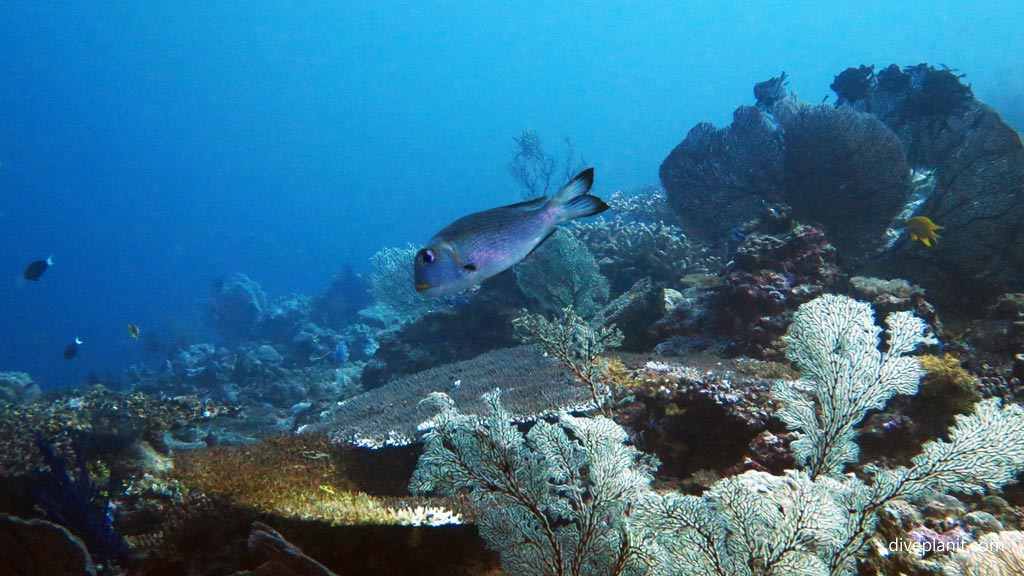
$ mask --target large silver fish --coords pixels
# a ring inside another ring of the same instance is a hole
[[[415,256],[414,270],[416,290],[427,296],[437,297],[464,291],[511,267],[525,258],[555,231],[558,224],[578,218],[594,215],[609,208],[600,198],[587,194],[593,183],[593,167],[579,173],[550,198],[543,197],[529,201],[474,213],[457,220],[438,233]]]

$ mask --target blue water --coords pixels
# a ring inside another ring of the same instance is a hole
[[[144,359],[138,343],[127,338],[128,321],[162,334],[204,336],[195,308],[217,276],[240,271],[258,280],[271,297],[293,292],[318,294],[346,262],[364,271],[377,248],[422,242],[457,215],[518,200],[520,193],[506,171],[514,134],[529,126],[556,152],[567,135],[597,172],[596,194],[607,195],[618,188],[657,183],[658,165],[697,121],[727,124],[736,105],[752,102],[752,84],[787,70],[794,90],[808,102],[824,98],[835,73],[860,64],[946,64],[965,72],[979,98],[995,106],[1019,129],[1024,127],[1024,2],[928,2],[802,3],[645,2],[641,3],[459,2],[280,3],[276,2],[2,2],[0,10],[0,370],[25,370],[47,388],[83,383],[90,371],[105,379]],[[57,264],[36,284],[19,279],[26,263],[53,254]],[[63,347],[77,335],[86,342],[74,362],[62,360]]]

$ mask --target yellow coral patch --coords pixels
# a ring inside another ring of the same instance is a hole
[[[265,436],[259,445],[232,447],[217,446],[197,451],[178,454],[175,459],[175,468],[169,475],[181,483],[188,492],[215,495],[236,505],[268,515],[324,522],[335,525],[378,524],[396,524],[405,522],[392,510],[412,506],[451,508],[452,504],[443,501],[416,496],[406,497],[375,496],[358,490],[346,474],[346,468],[353,464],[344,460],[345,453],[330,445],[326,438],[321,436]]]

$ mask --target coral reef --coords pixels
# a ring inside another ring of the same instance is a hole
[[[252,530],[248,539],[248,548],[271,558],[255,570],[249,573],[254,576],[271,576],[275,574],[293,574],[301,576],[337,576],[331,571],[318,562],[304,554],[299,548],[287,540],[279,533],[261,522],[254,522]]]
[[[1008,576],[1024,573],[1024,532],[1016,531],[1006,531],[986,535],[970,545],[963,551],[956,554],[946,565],[946,573],[952,576]]]
[[[1024,456],[1024,202],[1024,145],[951,69],[854,67],[834,77],[837,106],[809,105],[787,93],[785,74],[755,86],[756,106],[741,106],[726,129],[700,123],[665,159],[660,174],[665,190],[648,187],[611,196],[617,215],[564,228],[521,264],[467,294],[431,301],[416,294],[411,277],[412,249],[386,248],[375,254],[371,274],[343,267],[322,295],[269,297],[254,279],[237,273],[218,281],[201,314],[216,340],[179,339],[160,362],[131,368],[128,393],[95,387],[42,394],[26,373],[0,373],[0,535],[26,539],[0,551],[9,568],[37,561],[46,573],[220,574],[359,573],[478,575],[519,574],[915,575],[1016,573],[1018,557],[984,549],[987,543],[1021,546]],[[513,173],[528,196],[547,190],[562,168],[527,130],[517,138]],[[68,567],[40,554],[38,541],[67,553]]]
[[[924,335],[925,323],[907,312],[892,313],[885,321],[889,328],[886,352],[878,352],[881,329],[875,325],[873,311],[869,305],[842,296],[824,295],[804,305],[798,310],[784,339],[787,356],[800,367],[813,387],[815,402],[811,402],[792,385],[780,384],[773,391],[783,408],[777,414],[789,427],[800,431],[801,436],[790,445],[799,463],[812,477],[840,474],[847,463],[858,461],[859,446],[854,442],[856,434],[854,427],[872,410],[882,408],[894,394],[911,395],[917,393],[919,381],[924,372],[917,360],[907,355],[919,345],[935,343],[933,339]],[[831,354],[822,354],[822,350],[834,350]]]
[[[762,111],[745,106],[737,109],[731,127],[716,131],[708,124],[698,124],[661,165],[661,178],[670,203],[682,221],[685,230],[714,245],[724,246],[731,231],[757,216],[767,206],[785,201],[800,220],[825,227],[829,240],[856,260],[864,260],[885,245],[888,222],[899,213],[910,193],[909,166],[898,138],[885,124],[869,114],[822,105],[814,106],[777,94],[759,101]],[[781,78],[769,92],[785,92]]]
[[[798,306],[824,293],[834,284],[838,276],[835,251],[821,230],[810,226],[796,224],[783,234],[750,233],[745,239],[725,271],[726,284],[715,305],[719,332],[735,335],[734,352],[738,351],[760,358],[783,332],[790,315]]]
[[[257,325],[262,319],[268,304],[267,297],[257,282],[242,274],[233,274],[215,282],[211,299],[204,304],[203,319],[220,334],[230,340],[243,339],[252,335]]]
[[[668,204],[667,197],[663,188],[656,186],[643,186],[638,188],[616,191],[608,199],[608,203],[612,210],[617,216],[648,223],[671,223],[675,221],[675,216]]]
[[[40,397],[41,391],[39,387],[26,372],[0,372],[0,405],[7,404],[13,404],[32,400]]]
[[[513,273],[504,273],[490,279],[487,291],[474,296],[470,301],[447,307],[379,335],[379,346],[361,373],[360,382],[366,390],[378,387],[400,376],[419,372],[438,365],[466,360],[489,351],[517,345],[510,322],[528,302],[516,286]]]
[[[0,435],[4,440],[0,445],[0,474],[21,474],[34,469],[41,464],[37,447],[37,434],[51,441],[58,440],[63,444],[76,440],[88,459],[100,454],[113,455],[141,439],[159,445],[164,431],[181,429],[203,423],[222,413],[223,408],[216,403],[192,397],[161,399],[138,392],[126,394],[114,392],[97,385],[85,391],[71,392],[66,396],[32,402],[0,412]]]
[[[678,285],[681,277],[692,274],[706,274],[721,267],[719,259],[708,254],[706,248],[689,240],[680,228],[660,222],[653,223],[617,218],[609,220],[600,217],[588,223],[574,223],[571,232],[587,246],[597,259],[603,274],[611,280],[614,292],[621,292],[647,276],[657,283],[672,286]]]
[[[502,555],[503,570],[511,574],[560,573],[658,574],[665,573],[764,574],[848,575],[854,573],[856,559],[874,533],[879,511],[898,500],[951,489],[977,493],[1006,484],[1024,468],[1024,409],[988,401],[978,404],[974,414],[959,416],[946,441],[928,442],[909,467],[866,466],[872,484],[842,472],[842,467],[857,456],[851,427],[895,392],[912,392],[922,371],[914,358],[905,355],[923,340],[924,322],[903,311],[890,315],[888,349],[879,352],[879,333],[867,304],[827,295],[799,309],[788,339],[793,355],[818,393],[810,401],[787,386],[775,387],[784,409],[781,417],[802,434],[793,445],[796,455],[811,471],[788,471],[781,477],[753,470],[714,483],[702,497],[651,491],[653,463],[636,450],[622,446],[628,435],[610,419],[561,416],[559,424],[537,421],[524,436],[494,394],[484,396],[490,410],[482,417],[460,414],[453,400],[444,394],[432,394],[429,401],[440,410],[430,421],[426,449],[409,487],[416,492],[470,490],[483,538]],[[984,515],[974,514],[972,522],[978,526],[998,527]],[[597,527],[616,530],[596,540],[589,535]],[[575,553],[588,550],[585,560]]]
[[[838,96],[837,105],[853,104],[867,97],[872,84],[872,80],[874,76],[874,66],[861,65],[857,68],[848,68],[835,77],[830,87]]]
[[[699,350],[711,348],[730,355],[744,354],[757,358],[777,356],[773,348],[783,332],[791,314],[801,304],[825,292],[837,282],[839,275],[835,251],[820,229],[794,222],[783,208],[772,208],[759,219],[749,224],[748,231],[719,278],[707,283],[701,279],[673,300],[664,316],[652,328],[664,342],[658,349],[662,354],[678,348]]]
[[[955,301],[976,311],[998,293],[1023,287],[1024,239],[1019,233],[1024,223],[1024,204],[1020,201],[1024,183],[1024,147],[1018,134],[1001,120],[995,111],[974,98],[971,90],[954,71],[921,64],[901,69],[893,64],[865,81],[869,84],[864,98],[845,104],[874,115],[887,124],[899,138],[911,165],[934,169],[935,186],[911,214],[929,217],[945,229],[940,247],[932,250],[906,242],[896,245],[890,259],[879,268],[895,272],[938,292],[944,301]]]
[[[666,361],[649,361],[616,379],[621,395],[632,394],[643,406],[643,413],[617,416],[619,422],[628,424],[637,434],[637,444],[658,456],[662,463],[659,477],[684,478],[702,471],[720,474],[736,470],[758,469],[779,472],[792,465],[792,460],[785,451],[777,453],[768,449],[768,438],[757,439],[773,424],[773,400],[770,393],[773,383],[780,378],[795,378],[794,374],[770,369],[765,362],[721,362],[708,356]]]
[[[98,565],[108,567],[124,563],[128,558],[130,550],[127,542],[115,526],[109,497],[104,497],[91,477],[81,450],[72,443],[70,451],[75,466],[72,471],[66,467],[63,454],[59,454],[48,440],[39,437],[37,444],[46,466],[45,470],[37,471],[33,478],[33,493],[36,501],[44,511],[48,518],[64,527],[81,539]]]
[[[740,106],[730,127],[719,130],[708,124],[698,124],[662,163],[660,175],[670,205],[678,215],[684,231],[718,249],[727,247],[732,234],[769,205],[785,203],[799,220],[822,228],[828,240],[839,249],[844,265],[859,273],[904,277],[927,288],[937,303],[952,304],[975,316],[998,293],[1023,287],[1024,205],[1019,199],[1024,186],[1024,147],[1018,134],[1003,122],[994,111],[976,99],[957,73],[921,65],[901,69],[893,65],[876,74],[873,67],[850,68],[836,77],[832,87],[840,95],[836,107],[809,105],[786,93],[784,76],[757,85],[758,108]],[[939,245],[914,244],[902,230],[924,217],[944,229]],[[913,179],[908,166],[918,169]]]
[[[1002,294],[983,316],[970,322],[959,339],[965,354],[965,364],[979,372],[1001,372],[1000,376],[1006,375],[1019,378],[1024,376],[1024,371],[1018,371],[1020,362],[1013,359],[1024,352],[1024,314],[1022,310],[1020,294],[1015,293]]]
[[[356,490],[332,454],[332,450],[325,437],[314,435],[272,435],[263,438],[259,444],[239,447],[212,447],[206,450],[178,454],[171,477],[180,482],[189,490],[228,499],[237,505],[281,517],[298,517],[339,524],[377,521],[382,515],[383,505],[373,497]]]
[[[798,461],[810,467],[810,472],[789,472],[781,493],[769,476],[767,484],[740,480],[760,473],[752,472],[716,484],[703,498],[672,495],[652,502],[651,517],[662,544],[693,572],[734,573],[732,567],[761,567],[757,573],[773,574],[799,567],[808,574],[852,574],[856,557],[873,533],[878,511],[894,500],[951,489],[975,494],[1008,483],[1024,466],[1024,410],[1014,405],[1001,408],[995,400],[979,403],[973,415],[959,415],[947,441],[928,442],[909,467],[884,468],[873,464],[864,469],[873,481],[869,486],[856,477],[842,475],[842,466],[858,457],[852,426],[895,393],[915,391],[921,370],[914,358],[903,356],[923,340],[924,323],[907,313],[893,313],[889,318],[890,335],[885,353],[878,350],[880,329],[875,326],[869,306],[841,297],[825,296],[802,306],[787,337],[791,356],[817,390],[811,401],[784,384],[775,388],[784,409],[778,415],[802,434],[792,445]],[[778,504],[760,509],[753,493],[770,496]],[[806,525],[783,519],[809,518],[823,510],[825,515]],[[786,542],[808,543],[795,549]],[[749,495],[734,494],[751,488]]]
[[[346,266],[336,275],[325,292],[314,300],[310,314],[310,319],[320,325],[340,332],[346,326],[357,322],[358,312],[371,304],[370,283],[361,274],[357,274],[351,267]]]
[[[651,349],[657,342],[656,336],[648,329],[666,313],[669,304],[665,296],[667,289],[658,288],[649,278],[643,278],[613,300],[601,310],[594,322],[605,325],[615,325],[622,334],[621,350],[644,351]]]
[[[822,225],[830,242],[849,258],[860,262],[881,250],[888,240],[885,234],[888,224],[900,211],[910,196],[910,169],[899,139],[885,124],[873,116],[857,112],[847,107],[835,108],[825,105],[813,106],[787,98],[772,108],[772,114],[779,122],[783,134],[786,174],[782,200],[791,206],[794,214],[800,221]]]

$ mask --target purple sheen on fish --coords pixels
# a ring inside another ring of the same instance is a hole
[[[457,220],[439,232],[415,255],[414,272],[416,290],[428,297],[439,297],[465,291],[522,261],[553,233],[560,223],[597,214],[609,208],[600,198],[588,194],[593,182],[593,168],[588,168],[579,173],[550,198],[542,198],[474,213]]]

